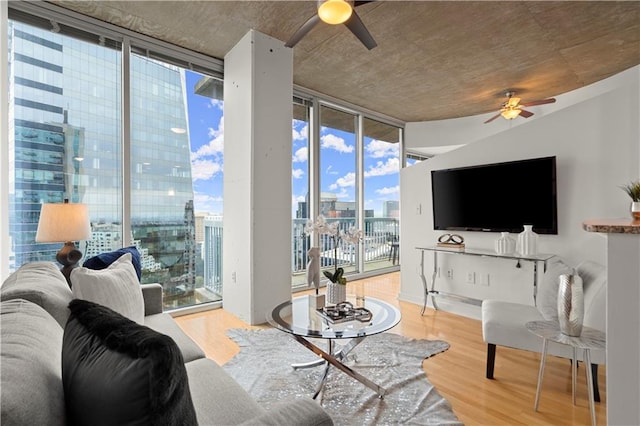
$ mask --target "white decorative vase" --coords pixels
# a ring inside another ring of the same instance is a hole
[[[630,207],[631,215],[634,220],[640,220],[640,201],[634,201],[636,202],[632,202]]]
[[[524,231],[518,235],[517,246],[516,250],[520,255],[524,256],[535,255],[538,253],[537,249],[538,235],[533,230],[533,225],[524,225]]]
[[[559,276],[558,296],[557,300],[559,325],[562,333],[569,336],[580,336],[582,331],[584,315],[584,305],[583,282],[579,275],[574,273],[570,274],[563,274]]]
[[[328,282],[327,285],[326,298],[326,302],[330,304],[337,304],[346,301],[346,285],[338,284],[339,283]]]
[[[515,239],[511,238],[508,232],[501,232],[501,236],[495,241],[495,250],[497,254],[505,255],[514,253],[516,248],[516,243]]]

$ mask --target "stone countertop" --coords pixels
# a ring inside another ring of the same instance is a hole
[[[636,220],[624,218],[617,218],[615,219],[591,219],[583,221],[583,229],[589,232],[610,233],[637,234],[640,234],[640,220]]]

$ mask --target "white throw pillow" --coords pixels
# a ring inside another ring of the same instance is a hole
[[[558,321],[558,308],[557,303],[559,283],[559,276],[565,274],[572,274],[573,269],[561,260],[557,259],[552,261],[547,265],[547,269],[543,276],[538,288],[536,303],[538,309],[544,318],[549,321]]]
[[[131,253],[123,255],[111,264],[107,269],[95,270],[84,267],[75,268],[70,276],[74,298],[86,300],[105,306],[140,324],[144,323],[144,303],[141,287],[134,267],[131,260]]]

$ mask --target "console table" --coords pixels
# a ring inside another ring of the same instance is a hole
[[[509,260],[516,260],[518,268],[521,261],[533,262],[533,296],[534,304],[536,304],[538,277],[538,263],[542,261],[546,272],[547,261],[555,256],[554,254],[542,254],[522,256],[517,254],[498,254],[493,251],[480,249],[472,249],[466,248],[462,251],[455,250],[434,246],[416,247],[421,253],[420,270],[420,275],[424,289],[424,303],[421,312],[421,316],[425,312],[428,296],[431,296],[434,309],[438,309],[434,296],[440,295],[455,298],[467,303],[481,305],[481,301],[460,295],[445,293],[435,289],[438,265],[438,254],[442,253],[447,254],[488,257]],[[433,269],[431,277],[431,288],[429,289],[425,275],[424,264],[424,258],[426,250],[433,253]]]

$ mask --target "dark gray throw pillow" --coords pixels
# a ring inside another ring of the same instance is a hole
[[[187,374],[181,353],[175,342],[168,336],[132,321],[108,308],[85,300],[75,299],[69,304],[70,316],[64,331],[62,350],[62,375],[68,424],[76,425],[197,425],[196,416],[189,389]]]

